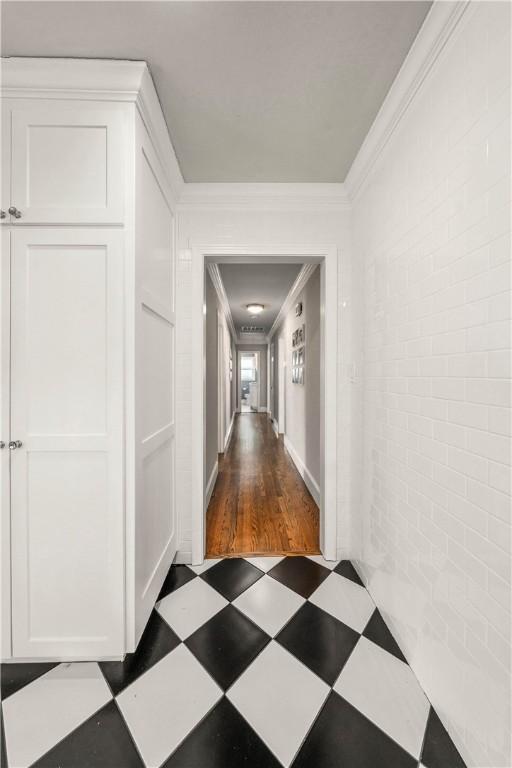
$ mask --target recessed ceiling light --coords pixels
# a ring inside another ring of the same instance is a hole
[[[249,313],[255,315],[259,314],[263,311],[264,307],[264,305],[255,303],[252,303],[247,305],[247,309]]]

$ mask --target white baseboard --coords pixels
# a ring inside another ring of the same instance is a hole
[[[224,453],[226,452],[229,446],[232,436],[235,416],[235,412],[233,412],[228,430],[225,439],[224,449]]]
[[[320,506],[320,489],[317,483],[312,476],[309,471],[300,458],[297,453],[286,434],[284,436],[284,445],[306,485],[317,505]]]
[[[192,553],[190,549],[185,549],[183,550],[178,550],[175,556],[174,564],[192,564]]]
[[[206,510],[210,501],[218,474],[218,460],[216,460],[212,471],[209,479],[207,485],[205,493],[205,504],[204,508]]]

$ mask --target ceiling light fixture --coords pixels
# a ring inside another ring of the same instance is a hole
[[[249,313],[253,315],[257,315],[261,313],[264,309],[264,305],[256,303],[252,303],[247,305],[247,309]]]

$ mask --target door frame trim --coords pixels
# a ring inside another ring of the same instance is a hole
[[[192,497],[191,524],[192,564],[199,565],[204,561],[206,528],[205,521],[205,411],[206,389],[205,332],[206,324],[205,299],[205,270],[208,263],[321,263],[321,464],[322,468],[320,488],[320,549],[326,559],[335,561],[337,552],[337,384],[338,296],[338,248],[334,245],[303,244],[285,245],[232,245],[191,243],[192,267],[192,337],[194,341],[191,351],[192,367],[192,401],[195,405],[192,414]],[[332,350],[332,354],[326,354],[326,350]]]
[[[236,344],[237,383],[237,396],[236,400],[237,408],[237,412],[242,413],[241,406],[242,405],[241,400],[242,374],[241,369],[241,357],[245,354],[252,354],[256,355],[257,361],[257,372],[258,407],[256,412],[258,412],[261,405],[262,396],[261,367],[261,354],[260,350],[254,349],[246,349],[240,350]]]

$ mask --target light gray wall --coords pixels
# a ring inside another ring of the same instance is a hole
[[[205,380],[206,386],[205,409],[205,423],[206,427],[204,480],[205,490],[217,459],[218,437],[218,379],[217,304],[217,296],[208,271],[206,271],[205,285],[206,324],[205,333],[206,371]]]
[[[278,359],[278,339],[283,338],[286,351],[285,396],[285,434],[291,445],[313,479],[320,486],[321,473],[320,458],[321,395],[320,388],[321,377],[320,366],[321,338],[320,309],[320,267],[317,267],[295,303],[302,301],[303,311],[302,316],[296,317],[294,306],[288,313],[273,338],[275,346],[275,412],[278,413],[278,370],[281,363]],[[305,325],[305,364],[304,385],[293,384],[291,380],[292,360],[292,333],[303,324]]]
[[[206,370],[205,381],[206,392],[205,403],[205,425],[206,423],[204,482],[206,488],[218,456],[218,399],[219,395],[218,386],[218,311],[223,312],[209,273],[206,271],[205,282],[206,324],[205,335]],[[233,360],[233,377],[230,389],[230,412],[227,419],[229,423],[236,408],[237,382],[237,355],[235,342],[226,324],[229,334]],[[228,359],[225,365],[229,365]]]
[[[259,406],[267,408],[267,364],[268,344],[261,345],[239,344],[236,347],[238,352],[249,351],[253,351],[260,352],[259,359],[260,370],[259,371],[259,381],[260,385],[259,392]],[[239,387],[240,375],[238,354],[237,357],[237,407],[240,407],[240,396]]]

